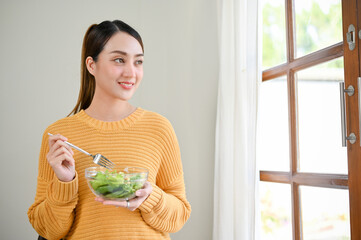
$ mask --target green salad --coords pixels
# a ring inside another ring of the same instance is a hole
[[[118,172],[114,171],[112,172],[106,171],[104,172],[98,172],[90,182],[93,189],[96,193],[106,198],[111,199],[121,199],[128,198],[135,194],[137,190],[142,188],[145,180],[143,174],[139,173],[131,174],[126,174],[122,172]]]

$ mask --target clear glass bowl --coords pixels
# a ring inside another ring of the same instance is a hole
[[[131,199],[135,197],[135,192],[143,187],[148,178],[148,170],[143,168],[133,167],[127,167],[123,170],[115,170],[111,171],[103,167],[97,166],[99,167],[90,167],[85,169],[85,177],[87,181],[89,187],[94,194],[99,197],[110,200],[127,200]]]

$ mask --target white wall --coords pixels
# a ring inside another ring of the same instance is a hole
[[[105,1],[91,0],[64,1],[34,0],[8,0],[0,2],[0,141],[2,172],[0,176],[1,197],[0,202],[0,239],[35,239],[37,235],[28,221],[27,212],[35,197],[38,156],[42,134],[47,125],[68,114],[75,104],[79,89],[80,50],[83,35],[90,24],[106,20],[121,19],[136,28],[142,36],[145,44],[145,76],[141,86],[132,102],[137,106],[163,114],[172,122],[179,139],[184,167],[187,195],[193,209],[191,217],[182,230],[172,235],[172,239],[207,240],[212,238],[214,149],[215,122],[218,67],[216,0],[109,0]]]

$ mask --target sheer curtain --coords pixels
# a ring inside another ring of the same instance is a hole
[[[214,198],[214,213],[213,240],[250,240],[255,239],[256,230],[256,210],[257,180],[258,174],[256,170],[256,129],[258,86],[261,79],[259,33],[257,25],[259,21],[258,0],[218,0],[218,13],[219,47],[220,64],[216,132],[215,167]]]

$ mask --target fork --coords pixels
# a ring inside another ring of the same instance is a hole
[[[78,147],[66,141],[65,142],[66,144],[75,149],[87,155],[92,157],[93,158],[93,162],[98,165],[106,168],[110,170],[111,170],[114,168],[115,164],[104,156],[100,154],[97,154],[93,155]],[[53,134],[49,133],[48,134],[49,136],[53,136]]]

